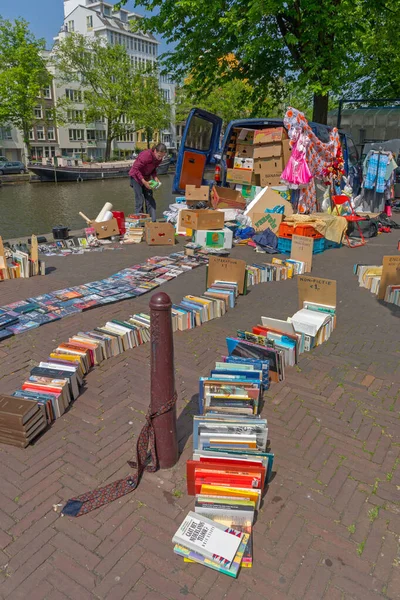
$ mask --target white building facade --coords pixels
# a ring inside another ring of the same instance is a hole
[[[82,92],[78,83],[61,84],[53,71],[54,80],[49,89],[44,91],[44,97],[38,102],[37,115],[37,122],[30,135],[32,158],[38,160],[59,156],[69,156],[78,155],[96,159],[104,159],[106,147],[106,119],[90,124],[84,122],[84,105]],[[125,47],[132,64],[139,68],[156,67],[159,43],[153,35],[131,30],[132,22],[140,22],[141,16],[124,9],[115,12],[113,3],[93,0],[64,0],[64,22],[58,35],[54,39],[56,43],[72,32],[98,37],[111,45],[120,44]],[[26,160],[22,135],[16,129],[2,127],[0,131],[0,155],[6,156],[8,160]],[[174,121],[175,84],[169,76],[160,76],[160,88],[165,98],[171,105],[171,124],[168,129],[160,131],[157,140],[166,144],[168,148],[176,148],[176,133]],[[145,135],[137,132],[127,134],[113,142],[113,154],[130,155],[138,147],[144,147]],[[68,124],[57,128],[48,116],[58,100],[66,97],[71,101],[71,109],[68,113]],[[46,52],[47,57],[52,53]]]
[[[59,34],[55,39],[55,43],[72,32],[98,37],[111,45],[120,44],[124,46],[130,58],[132,65],[139,68],[156,67],[159,42],[150,34],[131,30],[132,22],[140,21],[140,16],[127,10],[114,11],[114,5],[106,2],[93,0],[64,0],[64,22]],[[73,107],[68,115],[68,126],[60,127],[58,133],[60,152],[63,156],[78,154],[85,155],[90,158],[99,159],[104,158],[106,146],[106,120],[90,124],[84,123],[84,107],[82,95],[78,84],[56,85],[57,98],[66,97],[73,102]],[[142,141],[135,132],[126,134],[113,142],[113,153],[123,155],[131,154]],[[171,104],[174,113],[175,86],[171,79],[160,75],[160,88],[165,97]],[[158,139],[172,148],[177,147],[173,117],[169,130],[162,130]]]

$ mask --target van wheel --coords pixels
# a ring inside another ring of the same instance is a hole
[[[25,174],[25,170],[23,169],[21,169],[20,172],[20,174]]]

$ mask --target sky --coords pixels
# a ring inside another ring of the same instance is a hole
[[[37,38],[45,38],[47,48],[50,49],[53,43],[53,37],[57,35],[63,22],[63,0],[0,0],[0,15],[4,18],[12,20],[21,16],[30,23],[30,28]],[[144,14],[142,10],[134,9],[134,2],[130,0],[125,7],[140,14]],[[166,52],[167,46],[159,37],[158,39],[162,42],[159,48],[159,53]]]

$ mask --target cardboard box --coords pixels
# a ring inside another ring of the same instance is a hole
[[[251,185],[236,185],[236,190],[238,190],[247,201],[249,201],[253,200],[258,193],[262,190],[261,186]]]
[[[254,215],[257,214],[264,213],[266,209],[272,209],[277,206],[284,205],[284,214],[290,217],[293,213],[293,209],[291,203],[285,200],[275,191],[268,187],[262,190],[256,197],[247,207],[244,214],[250,218],[253,222]]]
[[[111,237],[115,235],[120,235],[120,231],[119,229],[117,219],[113,218],[107,221],[101,222],[92,221],[92,226],[95,230],[96,235],[98,239],[105,239]]]
[[[252,171],[254,166],[254,162],[253,158],[238,157],[237,154],[234,159],[234,169],[241,169],[248,170]]]
[[[267,173],[271,174],[282,173],[290,157],[290,149],[289,140],[285,140],[282,142],[269,144],[262,146],[258,146],[254,147],[254,172],[258,174]]]
[[[251,185],[252,181],[253,172],[249,170],[237,169],[229,169],[228,167],[227,172],[226,179],[228,183],[242,184]]]
[[[260,179],[261,187],[267,187],[279,185],[281,181],[280,174],[261,173],[260,175]]]
[[[246,200],[239,191],[224,187],[214,186],[211,192],[211,202],[214,209],[219,209],[228,208],[244,210],[246,207]]]
[[[282,127],[274,127],[276,128],[271,128],[260,130],[255,130],[254,133],[254,142],[253,140],[254,145],[267,144],[284,140],[288,138],[286,130]]]
[[[238,284],[238,290],[240,294],[245,293],[246,287],[246,263],[244,260],[236,259],[214,256],[210,256],[207,272],[207,287],[210,287],[216,280],[235,282]]]
[[[224,214],[213,210],[207,210],[201,209],[199,210],[183,210],[179,211],[179,219],[178,224],[179,230],[185,229],[198,230],[219,230],[224,228]]]
[[[195,232],[195,243],[199,244],[203,247],[207,248],[228,249],[232,248],[233,237],[233,233],[229,228],[225,228],[220,231],[213,231],[199,230]]]
[[[279,227],[283,219],[283,215],[279,213],[252,213],[252,225],[256,232],[260,232],[265,230],[269,228],[276,234],[278,233]]]
[[[235,155],[236,157],[245,158],[253,158],[253,150],[254,150],[253,146],[244,144],[238,142],[236,145]]]
[[[148,245],[175,245],[175,231],[174,227],[171,223],[161,222],[152,222],[146,224],[145,232],[146,236],[146,240]]]
[[[253,145],[254,139],[254,129],[238,128],[234,128],[234,130],[233,130],[237,135],[236,145],[240,144],[243,145]]]
[[[185,194],[186,202],[208,202],[209,196],[210,191],[208,186],[203,186],[197,187],[193,185],[186,185]]]

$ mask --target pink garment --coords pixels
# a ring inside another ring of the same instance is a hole
[[[283,181],[288,183],[292,187],[296,186],[301,187],[308,184],[312,180],[313,176],[310,171],[306,158],[306,147],[304,137],[300,136],[295,142],[291,154],[290,158],[283,172],[281,177]]]

